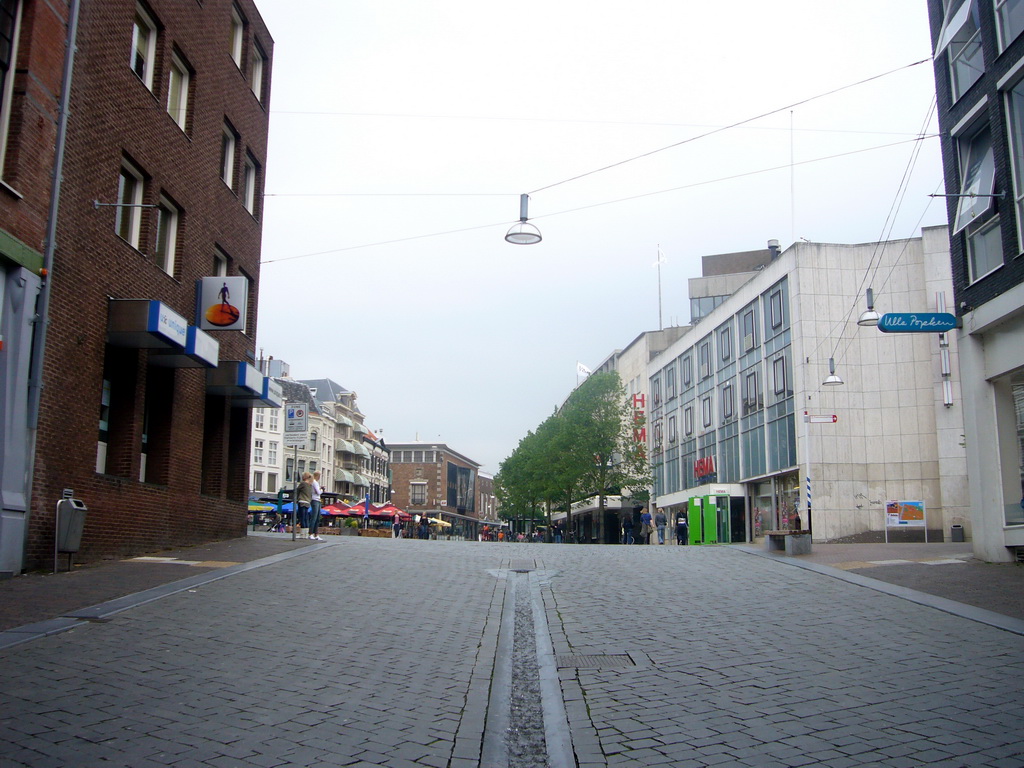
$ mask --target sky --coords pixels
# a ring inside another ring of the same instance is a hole
[[[367,426],[391,442],[440,441],[494,473],[526,434],[547,418],[577,384],[577,361],[592,369],[643,332],[689,322],[687,280],[700,275],[700,256],[765,248],[768,240],[855,243],[919,236],[921,227],[945,224],[942,179],[925,0],[681,2],[677,0],[522,0],[514,5],[460,0],[255,0],[274,41],[256,355],[284,360],[296,379],[330,378],[356,393]],[[517,221],[523,193],[543,242],[530,246],[508,244],[503,235]],[[663,254],[659,317],[658,250]]]

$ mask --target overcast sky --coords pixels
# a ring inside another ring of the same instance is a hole
[[[576,361],[593,368],[644,331],[658,328],[657,247],[668,259],[662,268],[663,325],[688,323],[687,279],[700,275],[701,255],[765,248],[767,240],[854,243],[917,236],[921,227],[946,223],[942,192],[932,69],[931,58],[925,0],[867,0],[855,4],[825,0],[737,0],[721,4],[655,0],[522,0],[513,4],[468,0],[255,0],[275,40],[257,352],[287,361],[295,378],[330,378],[357,392],[367,425],[393,443],[416,439],[443,442],[494,472],[523,436],[548,416],[576,384]],[[519,194],[530,193],[529,214],[545,238],[538,246],[505,243],[505,231],[519,218]],[[911,179],[893,220],[886,222],[907,172]]]

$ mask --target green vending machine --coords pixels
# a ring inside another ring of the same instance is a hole
[[[699,544],[703,542],[702,526],[703,512],[703,499],[700,497],[692,497],[689,501],[689,505],[687,513],[688,527],[688,538],[690,544]]]
[[[703,516],[702,525],[703,543],[718,543],[719,539],[717,498],[713,496],[708,496],[703,498]]]

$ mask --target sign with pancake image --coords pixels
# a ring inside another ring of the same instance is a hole
[[[245,330],[245,322],[247,311],[248,279],[241,276],[216,276],[202,278],[200,282],[198,316],[200,330]]]

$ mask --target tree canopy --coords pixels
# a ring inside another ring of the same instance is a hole
[[[607,493],[640,493],[646,491],[651,481],[645,446],[634,440],[634,429],[644,425],[638,422],[617,372],[591,374],[574,392],[560,408],[521,440],[513,453],[501,463],[494,482],[504,517],[550,517],[551,508],[561,506],[567,508],[573,501],[599,495],[602,508]]]

